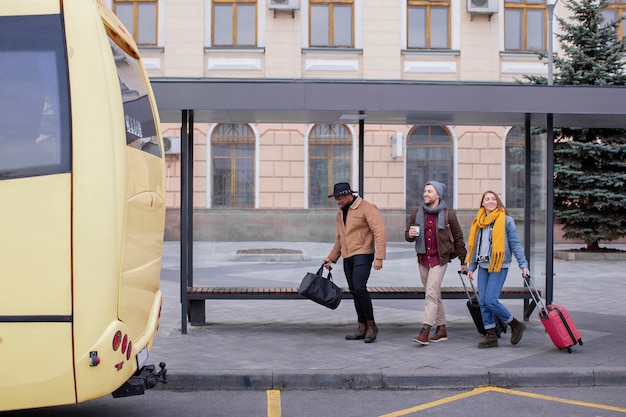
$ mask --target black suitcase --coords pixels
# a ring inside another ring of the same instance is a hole
[[[486,332],[482,319],[477,291],[472,281],[469,281],[472,288],[472,294],[469,292],[464,280],[462,271],[459,271],[459,275],[467,296],[468,298],[467,307],[479,333],[485,336]],[[494,315],[495,320],[497,336],[499,339],[502,333],[506,333],[507,325],[501,319]]]

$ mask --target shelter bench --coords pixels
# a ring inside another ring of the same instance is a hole
[[[298,287],[187,287],[188,317],[191,326],[200,326],[205,324],[206,318],[205,301],[211,299],[270,299],[275,300],[308,299],[298,294]],[[367,287],[372,299],[425,299],[425,291],[423,287]],[[536,305],[530,293],[526,287],[504,287],[500,295],[501,299],[523,299],[524,320],[528,321]],[[441,294],[443,299],[468,299],[464,287],[441,287]],[[342,299],[349,299],[353,298],[347,287],[342,287]]]

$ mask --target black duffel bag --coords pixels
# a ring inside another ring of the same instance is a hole
[[[323,269],[324,265],[322,265],[316,273],[307,273],[302,280],[297,293],[315,302],[331,309],[335,309],[339,306],[342,296],[342,289],[332,282],[332,275],[329,270],[327,278],[323,278]]]

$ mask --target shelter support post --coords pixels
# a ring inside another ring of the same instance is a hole
[[[545,294],[546,304],[552,303],[553,299],[553,259],[554,249],[553,245],[554,241],[554,138],[553,113],[547,114],[547,123],[546,127],[547,131],[546,181],[546,260],[545,264],[546,272],[546,285]]]
[[[193,110],[182,110],[181,125],[181,190],[180,213],[180,260],[181,266],[180,270],[181,310],[182,314],[181,321],[181,330],[183,334],[187,334],[187,324],[188,308],[189,302],[187,292],[187,287],[193,287],[193,135],[194,115]]]

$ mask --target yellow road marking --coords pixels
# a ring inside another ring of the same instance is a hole
[[[379,417],[400,417],[420,411],[449,403],[476,395],[491,391],[496,392],[556,402],[587,407],[626,413],[626,408],[617,407],[574,400],[570,400],[562,398],[501,388],[488,386],[482,386],[474,389],[468,392],[452,396],[428,403],[387,414]]]
[[[493,387],[489,390],[493,391],[506,393],[514,395],[540,399],[550,401],[582,406],[606,410],[615,411],[623,413],[626,413],[626,408],[617,407],[600,404],[586,402],[574,400],[570,400],[562,398],[532,393],[525,392],[506,389],[495,387]]]
[[[281,417],[281,409],[280,390],[267,390],[267,417]]]
[[[413,407],[395,412],[381,416],[379,417],[398,417],[407,415],[415,412],[420,411],[442,405],[466,398],[485,392],[487,387],[479,387],[469,392],[463,393],[448,397],[432,402]]]

